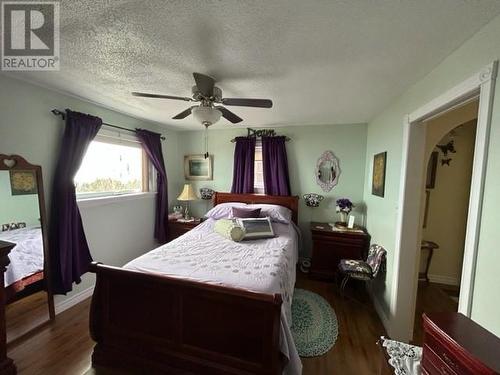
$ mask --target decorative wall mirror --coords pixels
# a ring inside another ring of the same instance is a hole
[[[48,239],[43,184],[41,167],[31,164],[20,156],[16,155],[11,156],[0,154],[0,240],[15,244],[8,256],[10,261],[6,268],[2,292],[5,300],[6,329],[7,343],[14,341],[42,324],[54,318],[54,304],[49,281],[49,264]]]
[[[337,185],[339,177],[341,172],[339,164],[339,160],[332,151],[325,151],[318,160],[315,171],[317,184],[321,187],[324,192],[328,192]]]

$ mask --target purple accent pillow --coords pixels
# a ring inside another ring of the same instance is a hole
[[[260,218],[261,208],[251,209],[237,207],[232,207],[232,218]]]

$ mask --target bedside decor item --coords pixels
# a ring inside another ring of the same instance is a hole
[[[332,151],[325,151],[320,157],[317,162],[315,173],[316,177],[317,184],[321,187],[324,192],[328,192],[334,188],[338,183],[339,176],[341,172],[339,164],[339,160]]]
[[[213,178],[212,163],[213,159],[212,155],[205,159],[205,155],[184,155],[184,172],[186,180],[212,180]]]
[[[309,194],[304,194],[303,196],[306,206],[311,207],[317,207],[321,204],[320,203],[324,198],[324,196],[314,193],[307,193]]]
[[[199,190],[200,192],[200,196],[202,200],[211,200],[215,191],[209,188],[200,188]]]
[[[348,198],[341,198],[336,200],[336,212],[340,214],[340,222],[345,224],[346,222],[347,224],[347,219],[349,214],[355,206],[353,204]]]
[[[180,201],[184,201],[186,202],[184,214],[184,219],[188,220],[189,218],[190,220],[189,211],[189,201],[193,201],[198,199],[198,198],[191,184],[185,184],[183,190],[179,196],[176,198]]]
[[[384,152],[374,155],[373,165],[372,186],[372,194],[377,196],[384,197],[385,189],[386,160],[387,152]]]
[[[307,290],[299,289],[294,290],[292,305],[292,335],[298,352],[301,357],[313,357],[323,355],[331,349],[337,340],[338,332],[338,323],[335,312],[327,301],[317,294]]]

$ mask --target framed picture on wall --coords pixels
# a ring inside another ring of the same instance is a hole
[[[184,155],[184,171],[186,180],[212,180],[213,178],[212,164],[213,160],[211,155],[207,158],[203,155]]]
[[[436,174],[439,154],[436,150],[436,152],[432,152],[427,168],[426,185],[426,189],[431,189],[435,188],[436,176]]]
[[[37,187],[36,176],[35,171],[31,170],[9,170],[10,176],[11,192],[13,196],[18,195],[29,195],[38,193]]]
[[[385,189],[386,160],[387,152],[384,152],[374,155],[373,165],[372,186],[372,194],[377,196],[384,197]]]

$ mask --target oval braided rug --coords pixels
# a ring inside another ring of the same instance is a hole
[[[319,356],[326,353],[332,348],[336,341],[338,333],[338,323],[335,313],[328,302],[323,298],[317,294],[303,289],[295,289],[292,304],[292,325],[291,330],[299,355],[303,357],[308,357]]]

